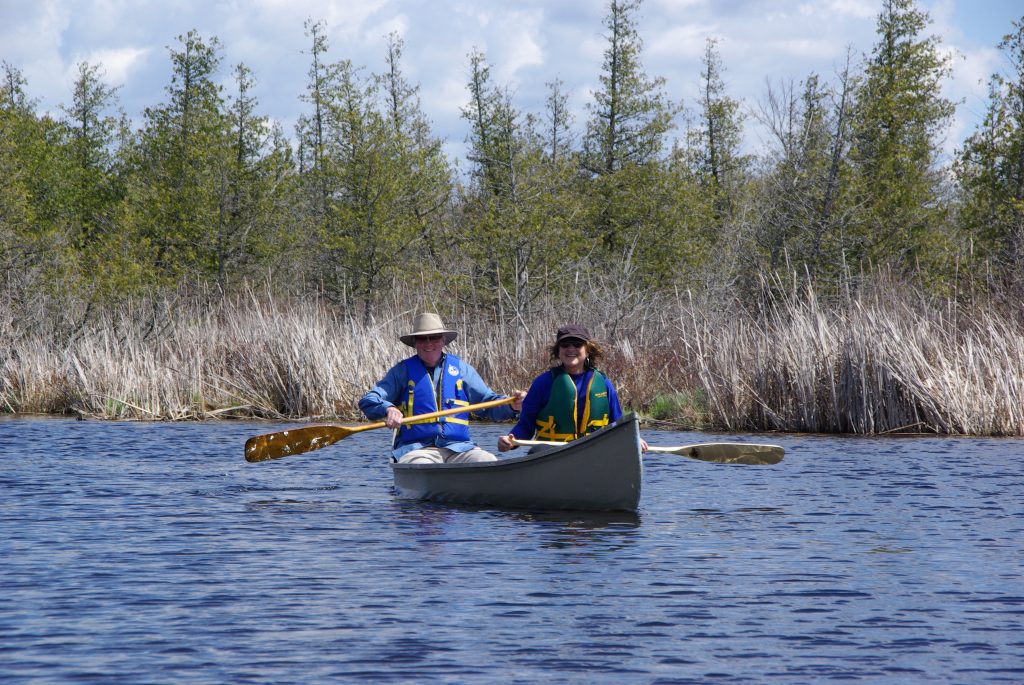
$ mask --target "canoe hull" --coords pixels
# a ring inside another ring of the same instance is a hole
[[[638,420],[631,413],[614,424],[567,445],[542,453],[473,464],[391,464],[398,497],[439,502],[534,510],[637,511],[642,485],[642,465]]]

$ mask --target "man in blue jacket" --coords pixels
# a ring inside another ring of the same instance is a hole
[[[415,349],[416,354],[394,365],[382,379],[359,400],[359,407],[370,420],[383,419],[388,427],[396,430],[392,456],[400,463],[462,463],[496,460],[495,456],[475,445],[469,436],[469,412],[412,422],[402,423],[403,418],[501,399],[506,397],[491,390],[472,366],[455,355],[444,352],[444,347],[456,338],[457,332],[446,328],[437,314],[423,313],[415,316],[412,333],[399,337],[403,343]],[[497,421],[512,419],[521,407],[525,392],[516,390],[514,403],[490,408],[481,412],[488,419]]]

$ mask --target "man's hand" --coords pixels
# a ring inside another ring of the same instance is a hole
[[[514,411],[518,412],[521,411],[523,401],[527,395],[526,391],[518,390],[510,394],[511,397],[515,398],[511,405]]]
[[[389,428],[396,429],[401,425],[401,421],[404,417],[403,413],[395,406],[391,406],[386,410],[385,425]]]

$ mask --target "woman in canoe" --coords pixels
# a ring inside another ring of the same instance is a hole
[[[370,420],[384,419],[388,428],[397,429],[393,446],[393,458],[400,463],[463,463],[496,460],[493,454],[475,445],[470,438],[468,413],[404,423],[403,418],[499,399],[505,397],[491,390],[473,367],[456,356],[445,352],[444,347],[456,338],[457,333],[446,328],[437,314],[423,313],[415,318],[412,332],[399,338],[406,345],[415,349],[416,354],[394,365],[382,379],[359,400],[359,407]],[[496,421],[513,419],[526,393],[517,390],[511,407],[503,405],[481,411],[488,418]]]
[[[623,415],[615,387],[607,376],[596,368],[603,355],[600,347],[592,338],[588,330],[581,325],[573,324],[559,328],[549,352],[554,366],[535,378],[523,402],[519,420],[508,435],[498,437],[498,449],[503,452],[514,448],[516,439],[534,439],[559,442],[568,442],[615,422]],[[646,451],[648,445],[641,439],[642,450]]]

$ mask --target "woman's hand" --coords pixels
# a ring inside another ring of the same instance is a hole
[[[503,435],[498,438],[498,448],[500,452],[505,452],[515,448],[517,446],[514,442],[514,437],[511,433],[507,435]]]

